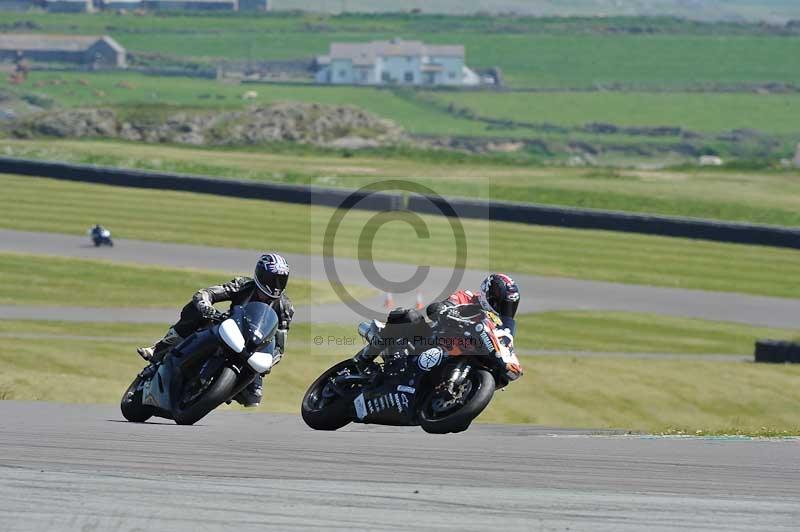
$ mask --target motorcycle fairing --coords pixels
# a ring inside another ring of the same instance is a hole
[[[172,364],[162,363],[155,374],[149,379],[143,383],[142,390],[142,404],[150,406],[167,412],[171,411],[171,397],[169,384],[172,380]]]
[[[174,348],[159,366],[155,374],[143,384],[142,403],[159,409],[166,413],[171,414],[175,399],[180,389],[183,378],[182,369],[199,359],[204,359],[212,356],[219,346],[215,336],[215,332],[211,329],[206,329],[194,333]],[[191,352],[192,356],[188,356]]]
[[[386,379],[379,387],[365,390],[354,399],[353,404],[355,411],[354,421],[365,423],[373,423],[387,425],[405,426],[417,424],[415,417],[416,389],[421,376],[416,376],[410,385],[408,375],[397,378]]]

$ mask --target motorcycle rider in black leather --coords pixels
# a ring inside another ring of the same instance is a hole
[[[261,256],[256,265],[253,278],[245,277],[237,277],[228,282],[199,290],[194,295],[191,301],[183,307],[179,321],[172,325],[163,338],[150,347],[141,347],[137,349],[138,354],[151,363],[160,362],[169,351],[194,332],[215,323],[222,321],[228,316],[213,307],[215,303],[230,301],[230,306],[246,304],[251,301],[259,301],[269,304],[279,317],[279,324],[276,336],[276,353],[272,354],[276,365],[285,351],[287,337],[294,310],[291,300],[284,292],[289,276],[289,266],[285,259],[277,253],[268,253]],[[263,378],[259,374],[254,381],[234,398],[246,407],[254,407],[260,404],[263,393]]]
[[[494,313],[502,320],[504,328],[508,328],[511,335],[515,334],[515,324],[514,320],[520,300],[520,293],[517,285],[507,274],[493,273],[484,279],[477,294],[467,290],[459,290],[444,301],[431,303],[426,309],[427,316],[433,322],[444,319],[460,305],[473,305],[478,306],[485,311]],[[397,308],[391,311],[379,342],[371,343],[359,352],[353,359],[359,369],[366,372],[374,371],[374,361],[384,348],[397,343],[402,338],[417,338],[425,336],[425,331],[431,331],[431,327],[426,324],[423,314],[414,309]],[[392,356],[391,351],[386,354]]]

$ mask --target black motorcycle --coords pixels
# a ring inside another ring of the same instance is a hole
[[[234,306],[228,317],[219,323],[193,333],[167,354],[161,362],[150,365],[140,372],[125,392],[121,402],[122,415],[129,421],[142,423],[152,416],[156,416],[174,420],[177,424],[192,425],[223,403],[230,401],[260,374],[267,374],[279,358],[281,352],[275,352],[275,336],[279,321],[277,315],[269,305],[259,302],[250,302],[243,306]]]
[[[425,341],[403,342],[403,347],[389,346],[382,352],[383,364],[377,364],[365,371],[351,359],[340,362],[325,372],[309,387],[302,401],[301,412],[305,423],[315,430],[336,430],[352,422],[411,426],[420,425],[426,432],[439,434],[465,431],[491,401],[494,391],[522,375],[522,369],[514,352],[511,334],[499,321],[481,310],[472,316],[442,318]],[[387,342],[381,335],[386,325],[377,321],[360,323],[359,333],[368,343]]]
[[[93,243],[95,247],[106,246],[113,247],[113,241],[111,238],[111,232],[108,230],[103,228],[99,229],[94,229],[90,230],[90,235]]]

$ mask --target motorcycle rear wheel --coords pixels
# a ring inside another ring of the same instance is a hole
[[[345,360],[335,365],[326,371],[311,384],[304,396],[301,407],[301,414],[304,421],[311,429],[318,430],[334,431],[349,424],[352,420],[350,410],[351,402],[341,397],[335,398],[327,404],[320,404],[322,392],[329,379],[343,369],[355,364],[350,360]]]
[[[123,395],[120,406],[123,417],[130,422],[143,423],[153,416],[151,408],[142,404],[142,390],[138,388],[142,380],[141,375],[138,375],[127,389]]]
[[[176,423],[180,425],[192,425],[204,417],[213,410],[232,397],[237,379],[237,374],[229,367],[225,366],[205,393],[196,401],[184,408],[180,404],[176,405],[173,411],[173,418]]]
[[[491,373],[483,369],[474,368],[468,377],[471,381],[472,388],[466,401],[461,407],[449,414],[440,417],[433,411],[432,403],[436,395],[432,394],[423,400],[419,410],[420,420],[420,425],[425,432],[436,434],[441,434],[461,432],[467,429],[471,423],[486,407],[492,399],[496,384]]]

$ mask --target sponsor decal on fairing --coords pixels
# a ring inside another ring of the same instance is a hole
[[[486,331],[484,331],[480,334],[480,338],[483,344],[489,352],[495,352],[495,348],[494,344],[489,336]]]
[[[418,359],[418,367],[424,371],[429,371],[440,363],[442,357],[442,353],[441,349],[437,348],[433,348],[428,350],[421,353]]]
[[[354,403],[357,418],[361,420],[367,416],[367,411],[364,397],[363,393],[355,398]]]

